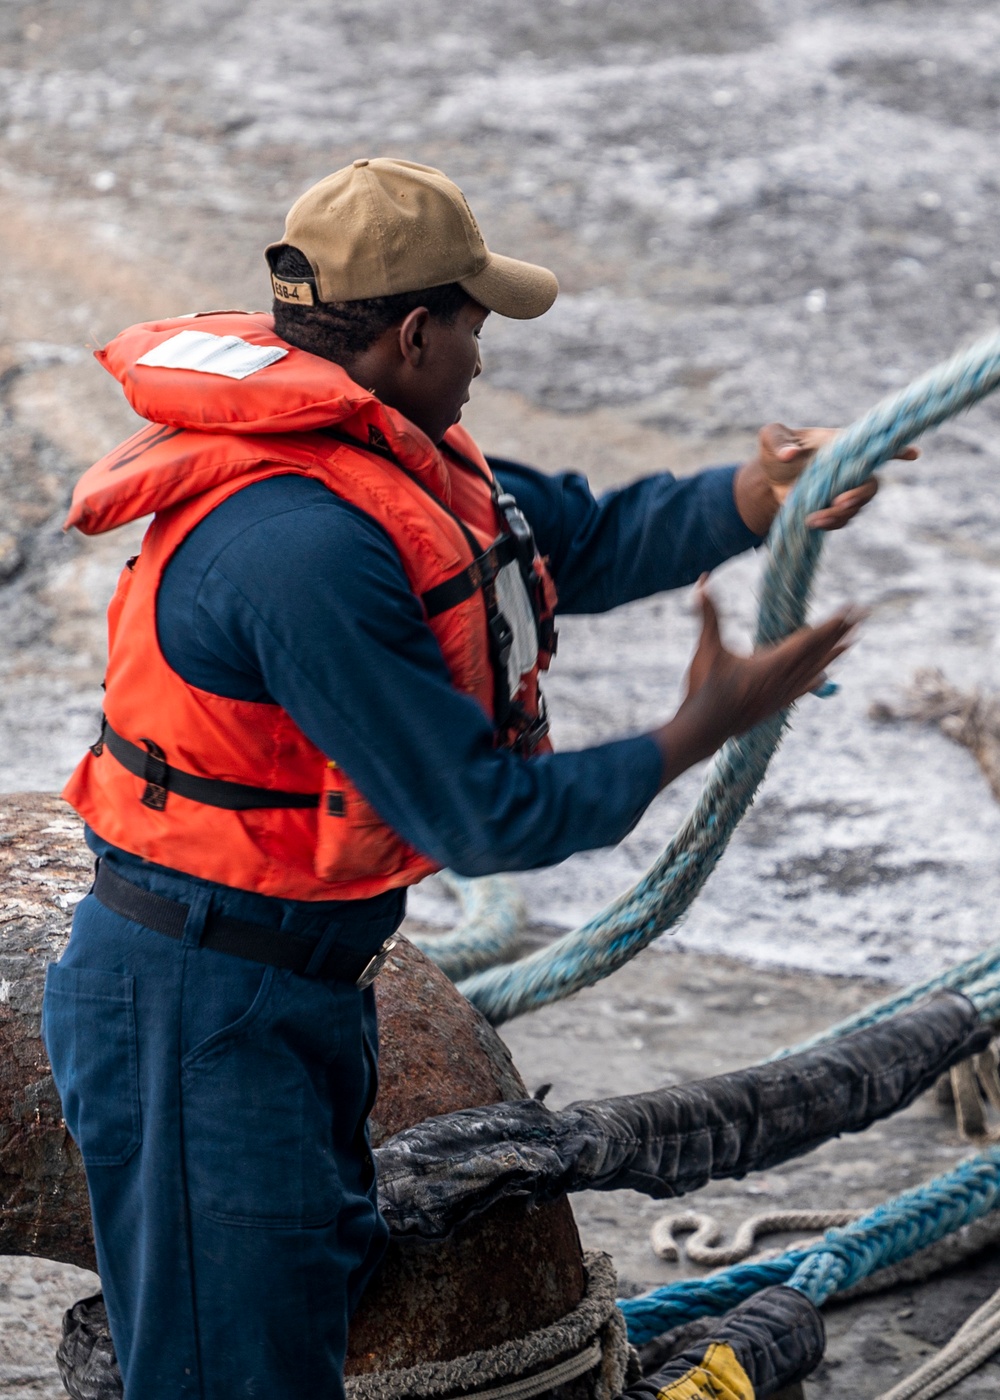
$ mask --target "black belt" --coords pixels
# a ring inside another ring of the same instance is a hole
[[[199,946],[304,975],[316,950],[316,941],[221,914],[209,914]],[[189,906],[137,886],[101,861],[98,866],[93,893],[106,908],[147,928],[178,940],[183,937]],[[390,935],[370,958],[350,954],[338,949],[332,950],[319,968],[310,970],[311,977],[352,982],[359,988],[370,986],[399,940]]]

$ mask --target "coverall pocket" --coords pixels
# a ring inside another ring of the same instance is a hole
[[[141,1127],[133,977],[52,963],[47,970],[43,1009],[42,1031],[56,1085],[60,1094],[65,1122],[88,1167],[117,1166],[126,1163],[141,1144]]]
[[[230,1224],[279,1228],[300,1228],[324,1224],[335,1218],[341,1202],[330,1107],[326,1091],[328,1060],[335,1057],[339,1036],[328,1001],[318,1011],[309,1003],[324,996],[324,987],[268,968],[249,1011],[193,1048],[182,1060],[181,1077],[185,1170],[191,1207],[195,1212]],[[318,1036],[312,1030],[319,1019],[323,1024]]]

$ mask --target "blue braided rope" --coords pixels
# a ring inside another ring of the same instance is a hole
[[[970,985],[961,988],[977,1008],[983,1023],[1000,1022],[1000,975],[995,970],[992,975]]]
[[[781,1049],[768,1059],[781,1059],[838,1039],[854,1031],[880,1023],[911,1007],[938,990],[951,989],[963,992],[974,1002],[984,1023],[994,1020],[1000,1015],[1000,944],[995,944],[983,952],[922,982],[916,983],[862,1009],[792,1048]]]
[[[952,1171],[884,1203],[847,1227],[830,1231],[816,1244],[765,1261],[741,1263],[701,1279],[683,1280],[635,1298],[620,1300],[618,1304],[626,1319],[630,1341],[637,1346],[677,1326],[701,1316],[720,1315],[763,1288],[782,1283],[801,1290],[819,1306],[835,1292],[844,1290],[879,1270],[907,1258],[968,1223],[1000,1207],[1000,1150],[997,1146],[962,1163]]]
[[[494,1024],[569,995],[606,977],[680,920],[704,885],[753,799],[789,719],[786,711],[729,743],[719,752],[698,800],[672,840],[641,880],[580,928],[515,963],[482,972],[460,983],[459,988]],[[769,536],[770,557],[762,585],[756,640],[759,645],[774,642],[803,624],[822,541],[821,533],[806,529],[805,518],[844,491],[860,484],[910,441],[978,401],[1000,385],[1000,335],[992,335],[964,353],[930,371],[900,393],[883,401],[820,451],[783,506]]]

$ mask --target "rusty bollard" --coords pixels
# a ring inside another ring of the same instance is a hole
[[[68,937],[73,906],[89,887],[93,866],[78,817],[54,794],[0,795],[0,1253],[36,1255],[93,1269],[94,1253],[82,1159],[66,1129],[38,1030],[45,965],[58,957]],[[517,1202],[504,1202],[437,1244],[393,1243],[352,1324],[347,1371],[355,1376],[455,1358],[548,1326],[575,1308],[584,1292],[584,1267],[570,1203],[564,1199],[529,1212]],[[381,1039],[381,1086],[372,1119],[373,1144],[431,1115],[527,1095],[501,1038],[428,959],[403,940],[376,983]],[[591,1393],[576,1386],[560,1388],[559,1396]]]

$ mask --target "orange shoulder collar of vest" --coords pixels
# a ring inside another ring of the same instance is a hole
[[[340,366],[281,341],[274,333],[272,317],[263,313],[217,312],[139,324],[124,330],[95,355],[98,360],[121,384],[131,407],[145,420],[172,427],[200,431],[250,434],[305,431],[348,418],[373,396],[354,382]]]
[[[442,472],[440,453],[417,427],[353,381],[341,366],[282,342],[274,333],[272,317],[262,313],[220,312],[136,325],[122,332],[95,356],[121,382],[131,406],[151,423],[92,466],[77,483],[65,528],[75,527],[87,534],[100,533],[204,491],[233,475],[252,472],[255,464],[283,459],[278,435],[297,435],[336,425],[364,443],[377,440],[411,473]],[[470,436],[456,425],[445,438],[459,452],[482,464],[483,458]]]

